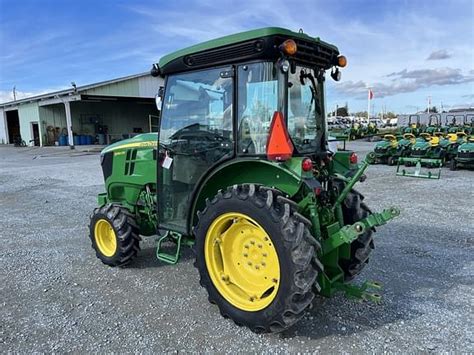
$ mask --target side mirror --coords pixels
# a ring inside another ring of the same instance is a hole
[[[162,100],[164,93],[164,88],[165,87],[161,86],[158,91],[158,92],[155,97],[155,101],[157,109],[160,111],[162,110],[162,106],[163,100]]]
[[[341,73],[338,68],[335,68],[335,71],[334,68],[331,72],[331,77],[336,81],[340,81],[341,77]]]

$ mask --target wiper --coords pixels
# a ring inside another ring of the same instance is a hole
[[[317,97],[317,88],[316,81],[314,77],[311,72],[307,73],[303,70],[301,70],[300,75],[300,81],[302,85],[305,85],[305,80],[306,78],[310,80],[312,86],[310,88],[312,97],[311,99],[311,103],[310,107],[312,106],[313,100],[315,103],[315,108],[316,112],[320,115],[321,114],[321,110],[319,101]],[[308,113],[308,117],[309,119],[310,112]]]

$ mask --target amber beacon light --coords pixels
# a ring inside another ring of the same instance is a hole
[[[289,40],[285,40],[279,47],[282,52],[288,55],[294,55],[297,51],[297,46],[295,41],[291,39],[287,39]]]
[[[339,57],[338,55],[337,61],[337,65],[342,68],[345,67],[346,67],[347,63],[347,58],[345,56],[341,55]]]

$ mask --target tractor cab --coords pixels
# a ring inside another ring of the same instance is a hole
[[[416,136],[420,133],[421,129],[420,122],[420,116],[418,115],[409,115],[408,122],[408,124],[403,131],[403,133],[411,133],[415,135]]]
[[[435,132],[439,132],[441,128],[441,115],[439,114],[433,114],[429,116],[428,124],[425,128],[424,132],[428,133],[432,136]]]
[[[448,133],[455,133],[459,132],[463,130],[463,126],[462,125],[465,119],[465,115],[457,115],[449,114],[451,115],[446,115],[445,122],[445,132]]]
[[[466,115],[465,115],[463,123],[463,129],[466,134],[470,135],[474,133],[474,115],[472,114],[468,114]]]
[[[152,74],[166,77],[166,86],[160,95],[161,126],[159,136],[159,161],[173,161],[172,166],[158,165],[158,194],[164,197],[159,199],[159,219],[161,227],[184,233],[190,233],[189,229],[193,199],[200,185],[212,171],[233,161],[251,161],[262,160],[282,162],[292,157],[307,157],[313,160],[319,160],[327,156],[326,127],[324,104],[324,89],[325,71],[332,68],[332,77],[337,80],[341,75],[339,68],[346,66],[346,58],[340,55],[336,47],[302,34],[279,29],[263,29],[204,43],[198,46],[187,48],[164,57],[154,67]]]

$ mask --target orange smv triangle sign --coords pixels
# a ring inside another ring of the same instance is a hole
[[[271,160],[283,161],[291,158],[294,148],[289,136],[283,117],[282,113],[275,110],[270,127],[266,150],[268,159]]]

